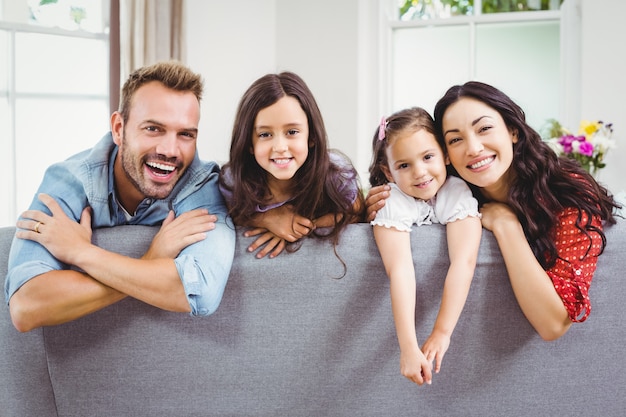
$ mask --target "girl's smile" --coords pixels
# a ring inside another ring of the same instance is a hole
[[[389,181],[394,183],[407,195],[424,200],[429,200],[434,197],[439,189],[446,182],[447,175],[444,155],[434,135],[423,129],[412,131],[399,135],[391,140],[386,150],[388,162],[388,167],[381,167]]]
[[[305,162],[308,156],[309,145],[308,141],[309,133],[307,117],[296,97],[284,96],[273,104],[259,111],[255,120],[252,142],[254,155],[257,162],[268,174],[268,184],[285,189],[289,188],[290,181]],[[279,186],[277,182],[288,182]]]

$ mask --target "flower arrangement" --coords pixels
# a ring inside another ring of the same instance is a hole
[[[603,160],[608,150],[615,147],[615,141],[612,137],[613,128],[611,123],[605,123],[602,121],[589,121],[585,120],[581,121],[578,134],[574,135],[569,130],[565,128],[555,119],[550,119],[544,136],[544,140],[549,143],[558,155],[562,155],[577,160],[586,171],[595,176],[598,172],[598,170],[606,166]]]

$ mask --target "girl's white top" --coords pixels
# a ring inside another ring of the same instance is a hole
[[[449,176],[434,198],[427,201],[410,196],[401,191],[395,183],[389,183],[391,188],[390,195],[385,202],[385,206],[377,212],[376,218],[370,224],[410,232],[413,225],[421,226],[436,223],[444,224],[465,218],[469,216],[480,218],[477,201],[473,196],[465,181],[457,177]]]

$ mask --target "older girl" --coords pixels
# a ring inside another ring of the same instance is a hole
[[[248,249],[252,252],[261,247],[256,257],[275,257],[286,247],[296,249],[301,237],[310,236],[332,239],[335,244],[341,230],[349,223],[359,221],[362,216],[363,200],[356,171],[345,155],[328,149],[327,136],[321,113],[311,92],[303,80],[294,73],[284,72],[279,74],[268,74],[255,81],[244,94],[239,104],[233,130],[229,161],[223,168],[220,186],[235,224],[251,227],[245,236],[258,236]]]

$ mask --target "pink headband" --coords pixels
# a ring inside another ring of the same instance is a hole
[[[384,140],[386,135],[385,131],[388,123],[385,117],[383,116],[380,123],[378,131],[378,140]]]

